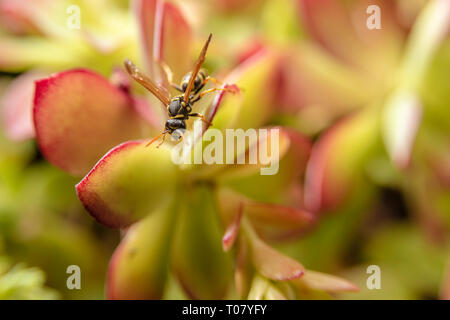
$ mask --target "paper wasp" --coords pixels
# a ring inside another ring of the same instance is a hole
[[[208,81],[219,83],[216,79],[210,77],[205,69],[201,69],[212,35],[211,33],[202,49],[193,71],[185,75],[182,80],[180,85],[172,83],[172,74],[168,66],[162,65],[168,83],[183,94],[171,97],[167,90],[146,76],[129,60],[124,60],[125,67],[130,76],[147,89],[161,101],[167,109],[169,117],[165,124],[165,129],[162,133],[151,140],[147,145],[147,147],[162,136],[162,142],[156,147],[159,147],[165,140],[166,134],[170,134],[179,129],[186,129],[186,121],[191,117],[198,117],[206,123],[210,124],[201,113],[192,113],[192,107],[194,103],[198,101],[206,94],[217,91],[232,91],[231,89],[225,88],[214,88],[201,92]]]

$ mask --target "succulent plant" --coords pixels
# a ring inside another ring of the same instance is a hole
[[[88,212],[101,223],[109,227],[126,229],[124,237],[112,258],[108,273],[108,298],[162,298],[169,271],[177,277],[186,294],[192,298],[215,299],[225,297],[232,282],[233,258],[238,256],[242,264],[235,270],[239,296],[246,297],[250,293],[269,297],[277,292],[278,296],[289,296],[276,286],[279,281],[287,281],[292,291],[296,283],[306,296],[310,287],[319,290],[355,290],[354,286],[341,280],[305,270],[301,264],[269,247],[261,238],[281,238],[302,232],[311,226],[314,216],[302,209],[299,199],[300,181],[310,149],[310,141],[297,132],[280,127],[280,170],[274,177],[259,175],[260,162],[254,165],[198,165],[178,166],[171,159],[172,144],[168,143],[160,148],[147,147],[145,138],[158,132],[161,121],[153,107],[146,105],[142,97],[135,96],[132,87],[125,83],[114,84],[97,74],[85,69],[76,69],[59,73],[36,83],[33,112],[37,139],[41,151],[49,161],[72,174],[86,175],[76,187],[78,196]],[[225,83],[238,85],[244,91],[241,95],[229,97],[225,92],[219,93],[212,102],[202,102],[198,107],[219,130],[259,128],[267,125],[272,110],[276,87],[272,81],[278,66],[277,57],[262,49],[246,59],[225,78]],[[195,38],[177,6],[161,1],[142,1],[137,3],[139,24],[142,28],[141,36],[149,75],[155,79],[158,75],[158,61],[170,66],[177,80],[190,69],[189,49]],[[229,226],[223,240],[223,246],[228,252],[235,241],[239,242],[238,248],[227,254],[223,251],[220,239],[224,224]],[[252,279],[259,279],[269,286],[259,288],[259,282]],[[149,100],[147,104],[155,106],[157,102]],[[256,146],[248,145],[247,153]],[[297,280],[304,275],[309,280]],[[324,284],[323,289],[316,281]]]
[[[25,237],[33,239],[29,246],[45,247],[44,251],[72,249],[83,268],[92,269],[88,276],[96,277],[100,268],[106,272],[106,297],[112,299],[167,299],[182,298],[207,299],[277,299],[380,298],[407,299],[448,297],[448,234],[450,218],[449,169],[449,134],[450,6],[448,0],[378,1],[381,29],[367,27],[372,0],[246,0],[182,1],[150,0],[116,1],[36,1],[31,5],[22,1],[0,0],[0,69],[6,77],[18,76],[0,85],[4,137],[0,136],[0,190],[6,200],[0,199],[0,237],[4,232],[6,253],[12,255],[19,237],[21,257],[40,260],[39,253],[27,254]],[[165,75],[169,66],[176,84],[191,70],[203,43],[209,33],[213,34],[204,67],[223,83],[213,85],[234,89],[205,96],[192,107],[207,120],[188,119],[182,142],[169,139],[159,146],[147,143],[163,131],[168,112],[159,100],[127,75],[122,61],[129,59],[173,97],[180,93],[170,86]],[[218,133],[225,137],[230,130],[259,132],[256,138],[213,158],[222,160],[197,163],[195,155],[213,151]],[[260,174],[268,165],[255,155],[262,145],[270,145],[278,142],[278,155],[268,151],[268,158],[279,168],[275,175]],[[382,268],[383,290],[366,290],[368,264]],[[77,5],[83,17],[81,30],[66,27],[69,6]],[[54,267],[43,266],[53,286],[58,279],[51,273],[71,258],[65,255]],[[60,193],[52,187],[36,194],[28,190],[47,182],[61,185]],[[111,256],[109,245],[120,235],[120,242],[105,267],[105,256]],[[182,145],[192,152],[183,155],[182,162],[173,160]],[[30,205],[17,205],[14,200],[31,197]],[[239,163],[235,160],[257,158],[256,164]],[[40,153],[33,161],[34,147],[30,141],[35,141]],[[83,208],[94,218],[78,217]],[[93,257],[98,254],[100,263],[93,267]],[[74,216],[84,222],[72,224]],[[40,237],[46,229],[49,237]]]

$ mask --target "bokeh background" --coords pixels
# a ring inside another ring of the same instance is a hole
[[[196,36],[195,51],[183,53],[193,61],[207,34],[214,33],[214,43],[207,55],[206,67],[219,77],[232,69],[247,56],[263,48],[277,57],[277,71],[272,85],[277,88],[269,123],[289,127],[307,136],[313,142],[301,193],[303,206],[319,217],[315,227],[293,240],[273,243],[276,248],[299,261],[308,268],[341,276],[357,285],[360,292],[335,294],[338,299],[450,299],[450,6],[448,0],[209,0],[172,1],[183,13]],[[103,299],[106,273],[109,260],[121,237],[120,232],[100,225],[85,211],[73,188],[79,180],[54,166],[43,157],[36,143],[31,111],[35,80],[56,72],[78,67],[89,68],[109,78],[126,57],[143,64],[138,24],[132,4],[125,0],[65,1],[0,1],[0,299]],[[80,266],[82,273],[82,290],[68,290],[66,267],[73,264]],[[378,265],[381,271],[381,290],[369,290],[366,285],[369,265]],[[381,29],[370,30],[367,25],[369,5],[377,5],[380,9]],[[80,29],[69,29],[66,23],[74,12],[67,9],[76,4],[81,12]],[[176,281],[170,280],[165,298],[186,298]],[[253,112],[258,113],[256,99]]]

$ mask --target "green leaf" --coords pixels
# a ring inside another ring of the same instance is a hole
[[[121,228],[126,227],[168,203],[174,197],[174,191],[178,181],[178,173],[176,165],[172,162],[170,151],[167,147],[155,148],[145,148],[146,143],[141,141],[131,141],[118,146],[105,155],[90,172],[76,187],[78,196],[89,213],[101,223],[112,228]]]
[[[172,267],[181,284],[189,296],[196,299],[223,299],[227,292],[229,284],[232,278],[230,256],[222,250],[221,237],[223,233],[218,223],[218,213],[212,193],[208,186],[199,186],[189,190],[189,193],[182,198],[184,203],[180,210],[180,214],[177,223],[178,225],[175,234],[175,241],[173,247],[173,256]]]
[[[110,299],[161,299],[165,288],[169,268],[170,246],[176,214],[176,205],[170,207],[165,209],[160,209],[153,213],[148,217],[130,227],[121,243],[116,250],[111,260],[108,272],[107,285],[107,297]]]
[[[133,99],[128,94],[111,84],[104,78],[98,74],[84,69],[76,69],[63,72],[37,82],[34,100],[34,121],[37,139],[40,149],[45,157],[53,164],[74,175],[84,175],[99,159],[106,152],[113,147],[122,142],[143,137],[146,124],[135,109]]]

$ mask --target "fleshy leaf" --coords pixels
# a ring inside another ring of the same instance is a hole
[[[235,286],[238,293],[241,298],[247,297],[251,286],[252,278],[254,274],[254,269],[251,262],[251,258],[249,254],[249,246],[248,242],[244,239],[240,238],[238,242],[236,263],[235,264],[235,272],[234,276]]]
[[[357,45],[354,36],[350,20],[343,4],[335,0],[298,0],[300,12],[302,20],[309,31],[319,43],[332,52],[342,58],[345,57],[346,50],[351,49],[345,46],[353,42],[353,46]],[[333,33],[338,34],[340,37],[332,37]]]
[[[271,127],[269,128],[262,128],[258,130],[254,130],[250,129],[246,131],[241,131],[240,138],[244,139],[245,145],[239,147],[236,142],[228,141],[227,135],[224,142],[226,147],[231,148],[227,145],[233,143],[236,145],[236,152],[232,154],[232,158],[228,160],[228,154],[225,155],[224,163],[228,166],[222,167],[223,171],[218,179],[232,180],[238,177],[245,177],[256,173],[259,175],[263,174],[265,175],[278,174],[277,167],[279,170],[279,161],[284,158],[291,146],[291,140],[286,129],[281,127]],[[230,132],[238,137],[238,131]],[[272,173],[270,167],[271,163],[274,168]],[[261,155],[261,149],[267,152]],[[244,137],[248,134],[249,138]],[[250,136],[255,137],[250,139]]]
[[[48,0],[37,0],[32,2],[9,0],[2,0],[0,3],[0,25],[13,34],[24,35],[40,34],[43,33],[42,27],[42,23],[44,23],[45,12],[55,10],[52,6],[52,2]]]
[[[224,99],[227,94],[232,93],[236,94],[240,93],[239,87],[235,84],[225,84],[220,88],[228,90],[225,90],[220,92],[215,96],[213,101],[209,109],[209,112],[206,118],[210,123],[211,124]],[[211,126],[209,125],[205,125],[204,128],[208,128]],[[239,96],[240,100],[243,96]]]
[[[175,211],[171,208],[167,210],[158,210],[131,227],[127,232],[124,238],[112,257],[108,271],[107,294],[107,298],[112,299],[161,299],[163,294],[168,271],[169,254],[170,243],[174,222]]]
[[[269,285],[265,294],[265,300],[287,300],[287,298],[278,288],[273,285],[269,284]]]
[[[228,226],[222,239],[222,244],[224,251],[228,251],[233,245],[237,238],[243,213],[243,205],[241,202],[239,209],[239,210],[235,215],[235,216],[231,222]]]
[[[384,140],[387,150],[392,160],[398,167],[403,169],[409,166],[415,140],[422,117],[422,111],[421,104],[418,97],[404,92],[399,92],[388,100],[384,114],[384,127],[383,125]]]
[[[58,42],[51,42],[44,38],[30,37],[21,38],[8,36],[2,36],[2,41],[0,41],[0,65],[3,70],[16,72],[20,71],[21,72],[30,68],[46,68],[57,69],[67,68],[67,66],[73,66],[75,61],[80,59],[79,53],[74,50],[69,50]]]
[[[192,62],[190,53],[193,40],[190,28],[187,22],[178,8],[174,4],[164,2],[159,10],[159,4],[157,10],[155,32],[156,44],[154,60],[157,61],[164,61],[170,68],[173,73],[173,81],[176,83],[180,83],[182,78],[192,67]],[[158,17],[159,13],[162,17]]]
[[[177,221],[177,226],[173,249],[172,267],[182,286],[191,298],[200,299],[219,299],[224,297],[227,292],[232,270],[228,254],[224,253],[221,247],[221,235],[222,231],[219,229],[218,214],[210,190],[205,186],[200,186],[194,189],[191,189],[187,198],[182,200],[187,201],[183,206]]]
[[[243,95],[234,94],[236,95],[229,94],[224,97],[220,107],[213,121],[213,127],[220,129],[231,128],[240,128],[244,129],[253,128],[257,128],[265,124],[273,111],[275,94],[276,94],[275,76],[276,72],[276,60],[273,55],[264,50],[260,50],[258,53],[247,59],[235,69],[224,79],[224,83],[231,84],[236,84],[243,93]],[[258,112],[255,112],[255,106],[258,106]]]
[[[310,154],[311,146],[310,140],[294,130],[281,127],[274,128],[279,130],[279,162],[277,163],[275,155],[269,157],[270,163],[263,166],[266,171],[262,172],[261,163],[254,165],[248,165],[236,164],[231,166],[221,174],[216,174],[216,180],[223,185],[231,188],[238,192],[258,201],[275,203],[292,204],[299,206],[303,204],[297,193],[293,196],[292,192],[298,185],[306,167],[306,163]],[[268,130],[267,140],[271,139],[271,130]],[[268,150],[270,150],[271,143],[268,143]],[[278,167],[278,171],[274,170]],[[256,184],[259,188],[255,188]]]
[[[284,293],[275,285],[267,279],[262,277],[261,275],[256,274],[253,279],[250,290],[248,296],[247,300],[286,300],[288,299]]]
[[[300,111],[299,118],[303,126],[316,133],[326,127],[333,120],[351,110],[373,100],[374,96],[384,94],[386,87],[386,76],[396,68],[400,59],[404,35],[396,23],[394,13],[396,9],[392,1],[378,2],[377,6],[381,12],[381,29],[370,29],[366,26],[373,14],[366,13],[373,3],[369,0],[352,1],[326,0],[297,0],[302,21],[312,38],[310,42],[306,42],[287,51],[282,63],[282,77],[279,100],[287,111]]]
[[[404,168],[409,165],[412,149],[422,116],[421,103],[417,92],[427,71],[432,65],[433,59],[441,44],[450,30],[450,5],[448,1],[431,1],[427,5],[418,18],[410,35],[401,69],[400,80],[400,87],[388,100],[384,117],[384,137],[388,152],[395,164],[400,168]]]
[[[303,44],[286,50],[279,62],[280,74],[280,84],[277,96],[277,101],[288,114],[299,112],[299,122],[304,123],[303,128],[319,130],[337,117],[371,100],[377,93],[380,88],[376,86],[360,73],[344,65],[318,48],[308,44]]]
[[[45,157],[53,164],[74,175],[83,175],[93,166],[104,153],[114,146],[124,141],[142,137],[145,126],[144,120],[139,116],[134,107],[134,101],[128,94],[112,85],[100,75],[84,69],[76,69],[57,74],[37,82],[34,100],[34,121],[37,139],[40,149]]]
[[[278,240],[288,238],[295,236],[311,227],[315,219],[313,215],[305,211],[298,208],[268,203],[254,201],[242,195],[236,193],[229,189],[221,188],[218,192],[218,201],[222,214],[223,218],[230,226],[230,230],[237,232],[235,225],[241,212],[249,219],[259,235],[266,239]],[[224,240],[229,238],[224,237]]]
[[[263,32],[264,38],[270,41],[279,44],[286,44],[290,42],[297,41],[304,38],[304,32],[298,22],[298,17],[295,6],[296,5],[295,1],[289,0],[270,0],[264,1],[264,5],[261,16],[261,24],[260,28]],[[281,20],[280,17],[284,17]]]
[[[250,300],[262,300],[264,297],[267,290],[269,284],[267,279],[262,278],[260,275],[255,275],[252,282],[248,297],[247,299]]]
[[[405,56],[401,68],[401,85],[405,87],[408,91],[415,91],[418,87],[423,79],[439,48],[444,41],[448,39],[448,34],[450,30],[450,2],[443,0],[438,0],[434,1],[429,1],[416,20],[409,36],[405,51]]]
[[[291,207],[274,204],[251,202],[246,204],[244,212],[254,221],[254,224],[259,233],[264,234],[266,238],[275,239],[283,239],[295,236],[304,231],[310,229],[314,221],[314,216],[308,212],[298,208]]]
[[[300,288],[304,288],[305,286],[311,289],[333,293],[335,292],[358,291],[358,287],[352,283],[344,279],[331,275],[310,270],[306,270],[304,275],[298,279],[292,280],[292,283],[297,286],[300,286]]]
[[[292,280],[301,277],[304,272],[304,267],[297,261],[279,252],[262,241],[256,234],[250,225],[246,222],[245,227],[246,234],[248,237],[253,263],[258,271],[260,273],[268,279],[279,281]]]
[[[324,48],[350,66],[359,68],[362,72],[366,72],[379,80],[383,80],[386,73],[390,71],[398,61],[400,54],[402,35],[400,29],[396,24],[392,13],[395,9],[390,2],[377,3],[382,15],[381,20],[381,29],[369,29],[367,25],[369,18],[373,13],[368,14],[366,11],[372,3],[368,0],[357,1],[348,3],[337,0],[298,0],[301,17],[310,33],[319,44]]]
[[[192,40],[192,36],[190,28],[182,13],[174,4],[161,0],[137,0],[134,4],[135,13],[136,13],[140,28],[145,60],[147,66],[150,74],[153,78],[157,76],[159,68],[154,63],[160,61],[164,62],[171,69],[174,74],[174,81],[179,82],[184,74],[189,70],[191,61],[190,50]],[[184,52],[184,54],[179,53]]]
[[[122,144],[114,148],[106,154],[76,187],[77,194],[87,211],[97,220],[108,227],[117,228],[122,228],[126,227],[160,207],[166,204],[171,198],[177,182],[177,170],[171,159],[170,150],[164,147],[158,148],[145,148],[146,142],[140,141],[130,141]]]
[[[161,1],[155,0],[135,0],[133,3],[133,9],[137,17],[138,24],[141,35],[141,43],[143,47],[144,62],[148,70],[149,74],[153,79],[154,75],[153,56],[154,48],[155,19],[156,8],[157,4]]]
[[[36,72],[30,72],[20,76],[12,82],[1,98],[0,104],[2,109],[4,125],[7,136],[11,139],[17,141],[21,141],[32,138],[35,136],[34,126],[32,117],[32,113],[34,89],[34,81],[46,76],[45,74]]]
[[[378,140],[378,136],[379,116],[375,109],[368,108],[363,111],[352,115],[344,119],[326,132],[314,146],[312,152],[307,168],[306,176],[305,197],[305,205],[307,209],[313,212],[324,210],[333,210],[340,206],[351,193],[356,185],[363,177],[363,171],[366,158],[374,148]]]

